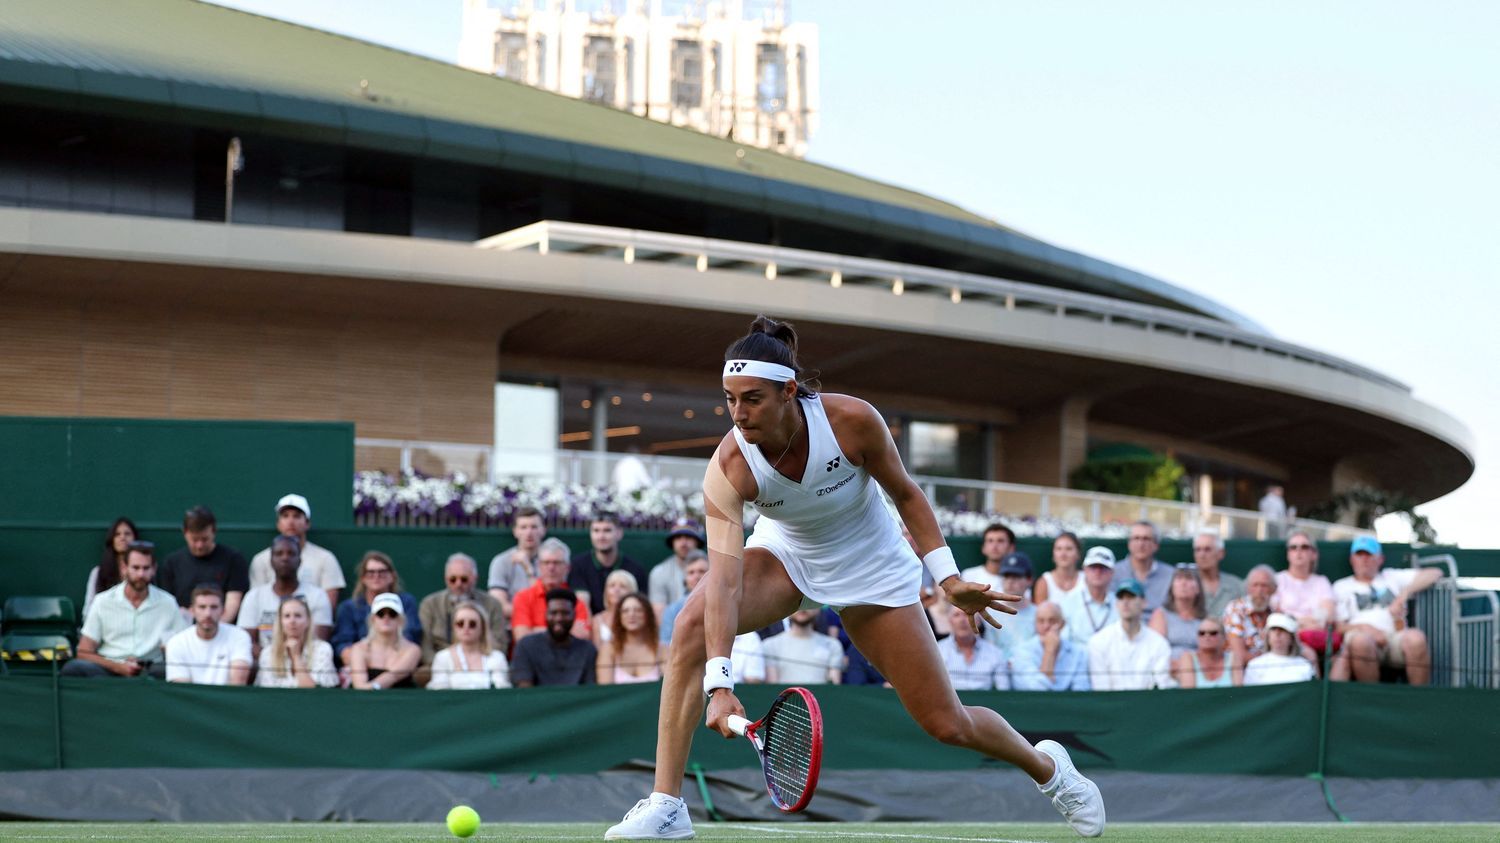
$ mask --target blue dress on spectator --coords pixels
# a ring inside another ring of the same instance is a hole
[[[343,664],[343,651],[367,636],[370,603],[362,597],[352,597],[339,603],[335,618],[335,628],[330,642],[340,664]],[[418,613],[418,603],[410,593],[400,592],[399,596],[403,605],[405,620],[404,637],[420,646],[422,638],[422,629]]]

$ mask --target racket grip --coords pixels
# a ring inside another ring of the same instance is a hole
[[[735,715],[729,715],[727,719],[727,724],[730,729],[738,735],[743,736],[751,722],[746,718]]]

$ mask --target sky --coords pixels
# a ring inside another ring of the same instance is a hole
[[[1500,500],[1500,395],[1492,369],[1500,357],[1500,277],[1500,3],[1440,0],[1419,4],[1363,0],[1239,3],[1169,2],[1020,2],[981,0],[936,4],[874,0],[790,0],[791,17],[819,25],[821,112],[809,159],[937,196],[1034,236],[1189,288],[1241,312],[1283,339],[1352,360],[1411,384],[1417,397],[1460,419],[1473,435],[1477,473],[1462,489],[1422,507],[1445,543],[1500,547],[1490,507]],[[334,31],[449,61],[457,60],[462,0],[218,0],[225,5]],[[1405,531],[1390,520],[1379,524],[1383,540],[1401,540]]]

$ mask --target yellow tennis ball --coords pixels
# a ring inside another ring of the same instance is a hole
[[[474,809],[465,805],[460,805],[453,808],[448,814],[446,820],[447,827],[454,836],[461,838],[467,838],[475,834],[480,825],[480,817]]]

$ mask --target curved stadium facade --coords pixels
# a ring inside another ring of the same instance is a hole
[[[0,414],[353,420],[359,438],[490,445],[496,439],[496,384],[540,385],[556,397],[556,432],[564,446],[704,457],[726,426],[715,413],[721,348],[759,311],[798,321],[826,388],[866,396],[885,412],[917,471],[1058,487],[1093,447],[1124,442],[1172,452],[1195,473],[1214,476],[1216,503],[1250,506],[1264,482],[1283,481],[1293,503],[1310,503],[1361,482],[1430,499],[1459,487],[1473,471],[1472,444],[1463,426],[1386,375],[1278,339],[1225,306],[1157,279],[1042,242],[938,200],[842,172],[335,35],[187,0],[139,4],[13,0],[0,8],[0,256]],[[227,167],[237,139],[244,167]]]

